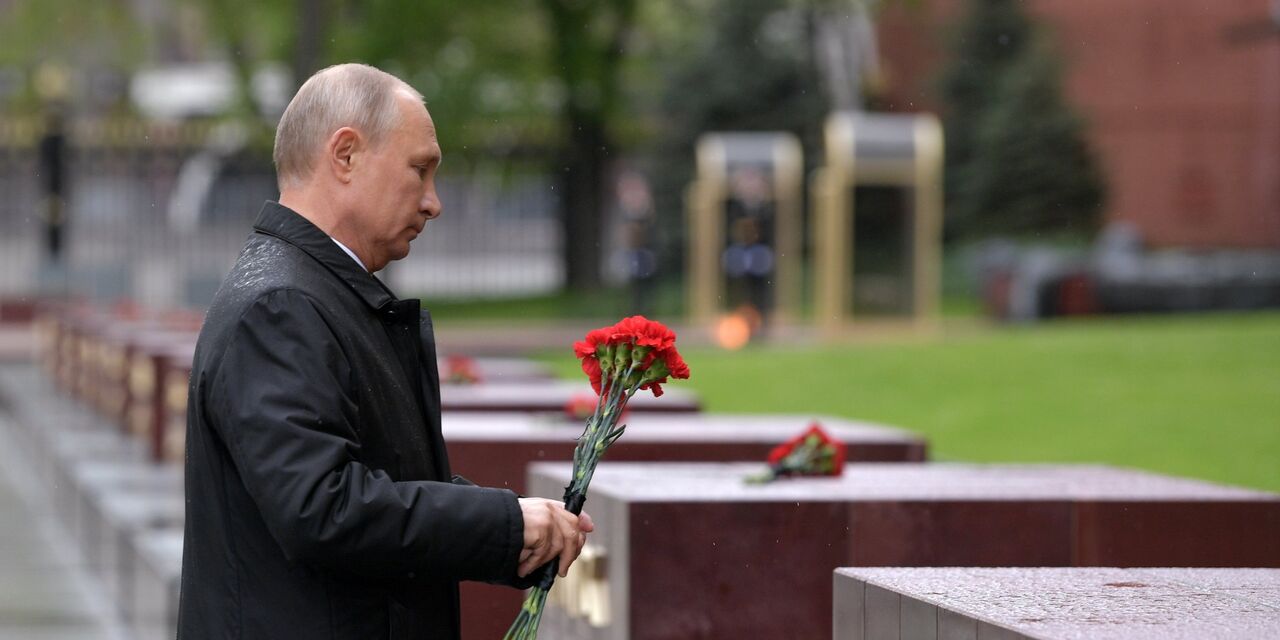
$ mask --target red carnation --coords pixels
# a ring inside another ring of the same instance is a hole
[[[748,482],[768,482],[782,476],[798,475],[817,476],[838,476],[842,474],[846,453],[844,444],[831,438],[815,421],[805,432],[773,449],[768,456],[769,470],[763,474],[749,477]]]
[[[590,418],[597,405],[597,401],[596,397],[586,394],[576,394],[569,399],[565,404],[564,411],[567,418],[572,421],[581,421]]]
[[[615,346],[623,345],[632,350],[640,349],[644,357],[635,372],[639,377],[630,379],[640,382],[638,389],[649,390],[656,396],[661,396],[663,392],[661,385],[670,377],[680,379],[689,378],[689,369],[675,348],[676,333],[661,323],[637,315],[625,318],[614,325],[590,331],[582,341],[574,342],[575,355],[582,360],[582,367],[598,395],[605,386],[607,375],[616,366],[630,366],[619,363],[601,362],[602,354],[612,354]],[[652,370],[653,363],[660,360],[663,364],[659,370]],[[605,355],[605,360],[609,360],[613,355]]]
[[[661,323],[633,315],[614,325],[589,331],[582,341],[575,342],[574,351],[597,396],[593,403],[574,398],[566,406],[566,413],[586,417],[587,424],[575,450],[573,479],[565,492],[565,507],[573,513],[580,513],[593,472],[606,449],[624,434],[628,400],[640,389],[650,389],[655,396],[663,395],[662,384],[670,378],[689,378],[689,369],[675,348],[675,333]],[[535,638],[547,597],[556,575],[556,562],[546,566],[537,585],[529,594],[506,638]]]
[[[676,336],[674,332],[660,322],[653,321],[637,315],[623,319],[612,328],[613,338],[618,342],[631,342],[636,346],[650,347],[656,350],[662,350],[674,347]]]
[[[590,381],[592,387],[596,394],[601,394],[602,371],[601,366],[597,358],[591,356],[582,359],[581,366],[583,370],[587,375]]]
[[[678,352],[673,348],[660,352],[660,357],[662,357],[667,367],[670,377],[678,379],[687,379],[690,374],[689,368]]]
[[[447,381],[456,384],[472,384],[479,383],[481,380],[475,361],[467,356],[457,355],[451,355],[446,358]]]
[[[593,330],[587,333],[583,341],[575,342],[574,347],[575,355],[579,358],[583,358],[597,355],[597,347],[608,344],[612,335],[611,327],[607,327]]]

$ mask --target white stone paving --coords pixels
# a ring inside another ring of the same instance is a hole
[[[52,502],[45,487],[40,486],[39,475],[16,444],[20,442],[10,418],[0,406],[0,640],[116,640],[128,637],[98,585],[90,579],[70,537],[57,523]]]

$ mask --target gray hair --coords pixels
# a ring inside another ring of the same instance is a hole
[[[348,63],[328,67],[314,74],[301,87],[285,109],[277,127],[273,155],[280,189],[300,183],[311,175],[313,161],[319,149],[333,132],[343,127],[351,127],[359,131],[376,147],[399,122],[399,114],[396,103],[397,93],[422,101],[422,95],[399,78],[368,65]]]

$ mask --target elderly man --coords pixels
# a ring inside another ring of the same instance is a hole
[[[559,556],[562,574],[577,556],[592,524],[553,501],[517,498],[511,491],[476,487],[451,474],[440,428],[439,390],[431,322],[416,300],[400,300],[371,273],[408,254],[410,244],[442,210],[433,182],[442,155],[421,96],[403,82],[370,66],[347,64],[320,71],[300,88],[279,123],[274,154],[281,192],[280,203],[266,202],[240,257],[212,303],[197,347],[190,394],[186,467],[187,511],[178,636],[191,639],[216,638],[459,638],[458,580],[477,580],[520,586],[533,570]]]

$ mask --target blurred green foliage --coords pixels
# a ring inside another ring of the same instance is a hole
[[[142,62],[146,56],[148,37],[126,6],[118,2],[86,2],[75,0],[12,0],[8,3],[0,3],[0,68],[12,67],[24,70],[32,78],[11,97],[11,108],[31,112],[40,108],[48,97],[39,89],[41,75],[61,75],[60,84],[77,82],[81,79],[69,74],[74,69],[89,65],[117,69],[129,68]],[[61,99],[67,96],[51,96]]]
[[[383,0],[185,0],[207,18],[213,48],[222,50],[240,72],[243,87],[248,88],[248,74],[267,61],[287,61],[298,83],[317,69],[340,62],[357,61],[379,66],[403,78],[424,94],[441,131],[442,145],[456,154],[454,162],[469,156],[468,150],[480,147],[490,150],[510,145],[512,140],[547,139],[548,109],[539,94],[548,75],[545,52],[549,40],[533,4],[516,0],[493,0],[461,9],[454,3],[437,0],[405,3]]]

